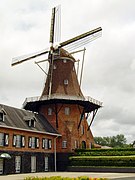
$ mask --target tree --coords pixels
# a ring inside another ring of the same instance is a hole
[[[103,146],[118,147],[125,147],[126,145],[126,139],[123,134],[117,134],[119,135],[108,137],[94,137],[94,139],[95,143],[96,143]]]

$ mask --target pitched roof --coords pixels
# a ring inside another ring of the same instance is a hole
[[[15,108],[10,106],[0,104],[0,110],[4,111],[4,121],[0,121],[0,127],[5,127],[9,128],[18,129],[29,131],[54,135],[60,135],[52,126],[44,116],[38,113],[37,113],[30,111],[22,109]],[[35,122],[35,127],[29,127],[27,123],[28,120],[34,120]]]

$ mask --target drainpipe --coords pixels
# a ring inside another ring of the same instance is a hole
[[[55,173],[57,170],[57,165],[56,162],[57,164],[56,151],[56,140],[58,137],[58,135],[55,139],[54,137],[54,163]]]

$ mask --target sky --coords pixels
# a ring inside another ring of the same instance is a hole
[[[49,40],[51,13],[53,6],[61,5],[61,42],[62,42],[80,34],[99,27],[102,27],[102,36],[86,45],[85,60],[82,87],[83,94],[86,96],[90,96],[102,102],[103,102],[103,107],[99,109],[97,114],[91,127],[94,136],[115,136],[118,134],[124,134],[128,143],[132,143],[135,139],[135,112],[134,108],[135,104],[135,32],[135,0],[61,0],[52,0],[48,1],[44,0],[4,0],[0,5],[0,104],[4,104],[15,107],[21,108],[26,97],[40,96],[45,82],[45,75],[36,65],[33,60],[11,67],[12,58],[18,56],[38,51],[50,47]],[[78,59],[82,60],[82,54],[80,54]],[[45,64],[43,68],[47,68]]]

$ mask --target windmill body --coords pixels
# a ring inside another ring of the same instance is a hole
[[[98,110],[102,105],[102,103],[89,97],[86,98],[83,94],[79,83],[75,66],[76,60],[71,54],[70,52],[65,50],[67,46],[72,45],[74,46],[74,43],[79,43],[75,45],[82,44],[89,42],[97,37],[97,33],[100,33],[102,29],[98,28],[78,36],[59,44],[57,48],[53,48],[55,26],[56,8],[53,8],[52,15],[50,37],[50,41],[51,45],[50,50],[44,50],[38,53],[34,53],[33,55],[24,56],[19,59],[16,59],[12,65],[15,65],[46,53],[49,53],[48,56],[49,67],[44,88],[40,97],[32,98],[26,98],[26,99],[23,105],[24,109],[32,111],[37,112],[45,116],[45,117],[51,124],[62,136],[57,139],[57,153],[68,153],[72,152],[75,148],[91,148],[92,144],[94,145],[94,141],[92,133],[90,127],[93,121]],[[88,124],[88,118],[91,116],[90,122]]]

